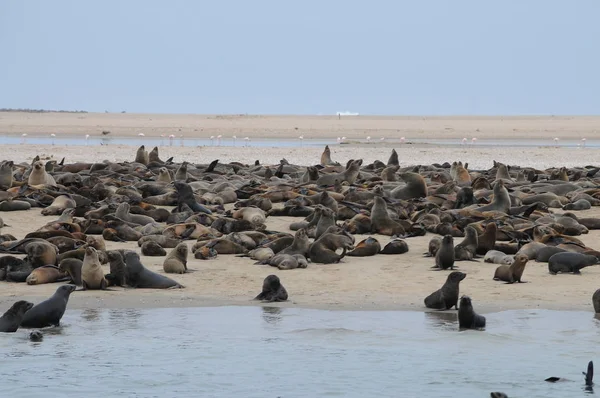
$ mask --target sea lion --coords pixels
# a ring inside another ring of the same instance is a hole
[[[372,224],[371,232],[389,236],[394,235],[405,235],[405,230],[401,224],[391,219],[387,209],[387,205],[385,201],[382,197],[376,196],[373,199],[373,206],[371,210],[371,226]]]
[[[261,209],[257,207],[252,206],[248,206],[237,210],[232,213],[232,217],[235,219],[243,219],[248,221],[255,225],[262,225],[266,220],[266,216],[265,212]]]
[[[400,199],[407,200],[412,199],[423,198],[428,196],[428,192],[426,183],[424,179],[420,174],[412,172],[406,172],[399,175],[406,184],[405,186],[399,186],[390,191],[390,197],[396,199]]]
[[[49,264],[53,265],[56,264],[58,252],[58,249],[52,244],[46,241],[39,240],[26,245],[25,251],[27,255],[27,260],[34,268]]]
[[[453,270],[454,268],[454,264],[455,260],[454,255],[455,255],[453,241],[453,237],[450,235],[446,235],[442,238],[442,242],[440,248],[437,252],[435,258],[435,266],[431,267],[440,270],[450,269]]]
[[[61,260],[58,267],[60,271],[69,275],[71,279],[71,282],[77,286],[82,286],[82,272],[81,270],[83,265],[83,261],[79,259],[73,258],[66,258]]]
[[[14,180],[13,175],[13,171],[12,169],[14,165],[14,161],[3,161],[0,165],[0,190],[8,190],[12,185]]]
[[[495,250],[489,250],[485,255],[484,262],[489,263],[505,265],[511,265],[514,260],[514,256],[508,255],[501,251]]]
[[[593,306],[596,314],[600,313],[600,289],[597,289],[594,293],[592,297]]]
[[[62,280],[68,275],[60,270],[59,267],[52,265],[45,265],[35,268],[27,277],[25,282],[29,285],[36,285],[48,283],[53,283]]]
[[[26,312],[21,323],[21,327],[26,328],[41,328],[49,326],[59,326],[62,317],[66,309],[70,295],[77,287],[69,284],[60,286],[52,296],[46,300],[34,306]]]
[[[16,332],[21,324],[24,314],[34,306],[31,302],[21,300],[14,303],[0,318],[0,332],[5,333],[12,333]]]
[[[127,284],[127,268],[122,255],[119,251],[115,250],[111,250],[106,253],[110,263],[109,274],[106,274],[105,277],[110,286],[118,286],[125,287]]]
[[[35,330],[37,331],[34,331],[30,332],[29,336],[29,340],[33,342],[40,342],[43,340],[43,336],[42,332]]]
[[[548,267],[550,274],[555,275],[558,273],[568,273],[579,274],[582,268],[598,264],[598,258],[593,255],[589,255],[573,252],[560,252],[562,253],[557,253],[551,256],[548,261]]]
[[[545,247],[540,249],[537,253],[535,258],[536,262],[548,262],[550,258],[551,257],[555,254],[557,253],[566,252],[567,250],[561,248],[556,246],[547,246]]]
[[[85,251],[85,255],[81,269],[82,289],[80,290],[97,289],[106,290],[108,283],[104,276],[104,273],[101,266],[97,250],[92,247],[88,246]]]
[[[142,165],[147,165],[149,162],[149,155],[147,151],[145,149],[145,145],[141,145],[136,152],[136,154],[134,162],[144,164]]]
[[[299,268],[303,269],[308,267],[308,263],[305,257],[301,254],[277,254],[272,257],[268,259],[263,261],[257,262],[257,264],[267,264],[271,266],[276,267],[281,270],[289,270]]]
[[[76,208],[76,201],[67,195],[58,195],[54,200],[49,207],[42,209],[41,214],[45,216],[52,215],[61,215],[65,209],[70,208]]]
[[[448,276],[445,283],[442,287],[425,298],[424,303],[427,308],[445,310],[451,309],[453,307],[458,309],[457,305],[459,297],[459,282],[466,278],[466,274],[458,271],[453,271]]]
[[[574,202],[570,203],[568,203],[561,208],[564,210],[586,210],[591,209],[592,206],[588,200],[584,199],[579,199]]]
[[[505,393],[501,392],[491,392],[490,395],[491,398],[508,398],[508,397]]]
[[[159,170],[159,175],[156,177],[156,181],[159,182],[169,183],[173,181],[172,180],[170,173],[169,173],[167,168],[163,167],[160,167]]]
[[[474,311],[470,297],[466,296],[462,296],[460,300],[460,304],[458,312],[459,328],[462,329],[478,329],[485,328],[486,320],[484,316],[478,314]]]
[[[475,254],[480,255],[484,255],[495,247],[497,230],[497,226],[495,222],[489,222],[486,226],[483,233],[477,237],[477,249]]]
[[[503,212],[508,214],[511,204],[509,193],[504,184],[504,180],[497,180],[494,186],[493,191],[493,198],[492,203],[476,208],[476,210],[480,212],[493,211],[498,211]]]
[[[519,254],[514,257],[514,262],[510,265],[500,265],[496,270],[493,279],[499,281],[504,281],[510,284],[515,282],[522,283],[526,283],[520,279],[524,271],[526,265],[529,260],[527,256],[523,254]]]
[[[182,242],[168,254],[166,258],[163,263],[163,268],[166,273],[175,273],[182,274],[188,271],[187,266],[188,247],[186,243]]]
[[[475,257],[478,245],[478,237],[477,232],[474,227],[469,225],[465,229],[465,237],[462,242],[457,245],[454,249],[455,253],[455,261],[471,260]]]
[[[353,250],[354,248],[352,240],[346,235],[338,234],[334,232],[340,227],[329,227],[329,229],[311,244],[308,251],[310,259],[313,263],[330,264],[339,262],[346,254],[346,250]],[[342,253],[338,255],[335,250],[342,248]]]
[[[347,253],[348,256],[354,256],[358,257],[373,256],[377,254],[381,250],[381,246],[378,240],[372,237],[367,237],[369,238],[363,240],[357,244],[353,250]]]
[[[173,280],[163,275],[161,275],[149,270],[140,262],[140,258],[138,254],[132,251],[126,251],[124,258],[126,266],[127,276],[127,284],[132,287],[137,288],[153,288],[158,289],[177,288],[181,288],[185,287]]]
[[[18,211],[27,210],[31,209],[31,205],[30,203],[26,201],[9,199],[10,200],[5,200],[0,202],[0,211]]]
[[[155,220],[152,217],[140,214],[131,214],[130,212],[131,206],[127,203],[120,203],[117,208],[115,212],[115,216],[122,220],[135,224],[144,226],[148,224],[154,224]]]
[[[276,242],[282,239],[286,239],[286,237],[281,238],[273,242],[272,241],[273,245],[268,246],[273,250],[275,254],[301,254],[305,256],[308,254],[309,248],[311,244],[305,229],[301,229],[296,232],[290,245],[286,247],[279,251],[277,251],[273,248]]]
[[[208,214],[213,214],[210,210],[197,202],[196,198],[194,196],[193,191],[189,184],[182,181],[175,181],[173,184],[177,191],[177,209],[180,210],[182,205],[186,204],[195,212],[200,212]]]
[[[237,255],[240,257],[249,257],[254,260],[259,262],[263,262],[267,261],[275,255],[275,254],[271,248],[265,247],[261,247],[254,249],[245,254]]]
[[[28,178],[28,185],[50,185],[55,186],[56,182],[52,176],[46,172],[44,165],[41,161],[34,162],[32,167],[31,172]]]
[[[409,250],[408,244],[404,239],[395,238],[386,244],[384,248],[379,251],[379,254],[391,255],[396,254],[403,254],[408,252]]]
[[[194,258],[198,259],[203,260],[215,259],[218,255],[218,254],[217,250],[212,247],[207,246],[204,246],[200,247],[194,251]]]
[[[426,257],[435,257],[442,243],[442,238],[438,236],[434,236],[430,241],[428,245],[428,252],[424,253],[425,258]]]
[[[154,241],[150,240],[145,242],[141,245],[141,251],[142,255],[147,256],[164,256],[167,254],[164,248]]]
[[[279,278],[275,275],[268,275],[264,280],[262,289],[261,293],[256,296],[253,300],[259,300],[269,302],[277,302],[286,301],[288,298],[288,294],[286,290],[281,283]]]
[[[87,236],[86,240],[86,244],[89,246],[94,247],[96,250],[101,251],[106,251],[106,244],[104,240],[101,236]]]
[[[163,235],[151,235],[147,236],[144,236],[138,240],[138,246],[141,247],[144,243],[149,241],[153,241],[158,244],[163,248],[174,248],[182,241],[179,239],[171,238],[167,236]]]

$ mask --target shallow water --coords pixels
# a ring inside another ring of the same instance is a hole
[[[49,396],[86,397],[114,396],[133,397],[473,397],[489,397],[490,391],[503,391],[510,397],[585,397],[590,393],[584,390],[583,374],[589,360],[598,360],[596,347],[600,342],[600,322],[587,312],[564,312],[541,310],[506,311],[487,315],[487,329],[483,331],[458,331],[456,312],[382,312],[330,311],[269,307],[197,308],[93,310],[67,310],[60,327],[47,329],[41,344],[28,341],[28,329],[0,336],[0,370],[4,397],[45,397]],[[543,381],[550,376],[566,377],[572,381],[552,384]]]

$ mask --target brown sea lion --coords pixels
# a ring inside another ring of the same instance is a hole
[[[373,256],[380,252],[381,246],[378,240],[373,237],[369,237],[363,240],[357,244],[353,250],[347,253],[348,256],[364,257],[369,256]]]
[[[75,258],[68,258],[61,260],[58,267],[60,271],[66,274],[70,277],[73,284],[77,286],[82,286],[82,277],[81,279],[82,272],[81,270],[83,265],[83,261]]]
[[[500,265],[496,270],[493,279],[500,281],[504,281],[510,284],[516,282],[521,283],[525,283],[521,279],[523,273],[526,265],[529,259],[526,255],[522,254],[514,256],[514,262],[510,265]]]
[[[405,235],[406,232],[402,225],[391,219],[387,209],[387,205],[385,201],[382,197],[376,196],[374,199],[373,206],[371,210],[371,217],[372,233],[377,233],[390,236],[393,235]]]
[[[44,241],[36,241],[30,243],[26,245],[25,251],[27,255],[27,261],[35,268],[45,265],[55,265],[57,261],[58,249],[52,244],[48,242]]]
[[[65,209],[70,208],[76,208],[76,201],[69,196],[65,195],[58,195],[54,200],[49,207],[42,209],[41,214],[45,216],[50,215],[58,215],[62,214]]]
[[[269,247],[277,254],[301,254],[305,256],[308,254],[309,248],[311,244],[305,229],[301,229],[296,232],[292,241],[290,245],[279,251],[276,251],[270,244]],[[284,237],[279,239],[285,239]]]
[[[359,213],[352,217],[351,219],[344,222],[344,227],[349,233],[356,234],[366,234],[372,232],[372,227],[371,218],[365,214]]]
[[[106,251],[106,245],[104,239],[100,236],[87,236],[86,240],[86,244],[89,246],[94,247],[96,250],[101,251]]]
[[[166,273],[175,273],[182,274],[188,271],[187,266],[188,247],[186,243],[182,242],[175,248],[170,251],[163,263],[163,268]]]
[[[137,149],[134,162],[144,164],[142,165],[147,165],[149,162],[149,155],[147,151],[146,152],[145,147],[146,146],[142,145]]]
[[[557,253],[550,257],[548,261],[548,267],[550,274],[555,275],[558,273],[566,273],[581,274],[580,270],[585,267],[592,266],[599,263],[597,256],[571,252],[560,252],[562,253]]]
[[[162,247],[157,243],[155,241],[149,240],[142,244],[141,249],[141,251],[142,255],[147,256],[163,256],[167,255],[167,254],[164,248]]]
[[[431,267],[440,270],[450,269],[453,270],[454,268],[454,264],[455,260],[454,256],[455,254],[453,241],[453,237],[450,235],[445,235],[442,239],[441,245],[435,256],[435,266]]]
[[[93,289],[97,289],[106,290],[108,284],[101,266],[97,250],[89,246],[85,250],[85,255],[81,270],[82,290]]]
[[[458,261],[469,260],[473,260],[475,256],[478,245],[478,237],[477,232],[475,228],[471,226],[467,226],[465,229],[465,237],[462,242],[457,245],[454,249],[455,253],[455,260]]]
[[[31,172],[28,178],[28,185],[51,185],[53,186],[57,184],[54,179],[51,175],[46,172],[44,165],[41,161],[35,161],[32,166]]]
[[[480,206],[475,209],[480,212],[493,211],[498,211],[508,213],[511,206],[511,202],[510,197],[508,191],[505,186],[503,180],[497,180],[494,186],[493,191],[493,198],[492,202],[488,205]]]
[[[299,254],[277,254],[272,257],[266,260],[257,262],[257,264],[267,264],[277,268],[281,270],[289,270],[299,268],[303,269],[308,267],[308,263],[306,259],[303,255]]]
[[[213,247],[203,246],[199,248],[194,252],[194,258],[198,259],[203,260],[215,259],[218,255],[218,252]]]
[[[435,236],[430,241],[428,245],[428,252],[424,253],[425,258],[426,257],[435,257],[440,247],[441,247],[442,239],[441,237]]]
[[[36,285],[48,283],[53,283],[62,280],[64,280],[67,274],[63,272],[57,267],[53,265],[47,265],[36,268],[32,271],[26,279],[26,283],[29,285]]]
[[[0,190],[5,190],[10,189],[12,185],[14,180],[13,175],[13,171],[14,161],[3,161],[0,165]]]
[[[420,174],[412,172],[401,173],[400,177],[407,184],[404,186],[399,186],[390,191],[390,197],[397,199],[401,199],[406,200],[411,199],[422,198],[427,197],[427,185],[424,179]]]
[[[496,222],[489,222],[486,226],[483,234],[479,235],[477,239],[477,247],[476,254],[481,255],[485,255],[489,251],[494,249],[496,241],[497,227]]]
[[[338,234],[335,232],[340,228],[333,226],[311,244],[308,251],[310,259],[313,263],[329,264],[334,263],[338,263],[346,254],[346,250],[353,250],[354,248],[351,238],[346,235]],[[340,248],[344,251],[339,255],[335,252]]]
[[[149,241],[153,241],[159,245],[164,248],[175,248],[181,241],[180,239],[170,238],[164,235],[151,235],[142,237],[138,241],[138,246],[141,247],[144,243]]]

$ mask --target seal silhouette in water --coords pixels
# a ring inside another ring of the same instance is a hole
[[[42,328],[48,326],[59,326],[62,317],[66,309],[70,295],[77,287],[69,284],[60,286],[50,298],[34,306],[26,312],[21,323],[21,327],[28,328]]]
[[[40,342],[43,340],[43,336],[42,332],[35,330],[37,331],[32,331],[29,335],[29,340],[33,342]]]
[[[263,283],[262,292],[256,296],[254,300],[260,300],[270,302],[276,302],[285,301],[289,298],[286,290],[281,283],[279,278],[275,275],[268,275],[265,279]]]
[[[585,380],[586,390],[590,391],[594,385],[593,380],[593,361],[589,361],[587,369],[587,372],[583,372],[581,373],[585,376]],[[559,377],[550,377],[544,380],[547,382],[552,382],[552,383],[560,381],[568,381],[567,379]]]
[[[457,305],[459,296],[459,284],[466,276],[466,274],[458,271],[453,271],[448,276],[446,281],[442,287],[425,298],[424,303],[427,308],[445,310],[451,309],[453,307],[458,309]]]
[[[486,324],[486,318],[483,316],[478,314],[474,311],[470,297],[466,296],[462,296],[460,300],[460,304],[458,314],[459,324],[459,328],[464,329],[480,329],[485,328]]]
[[[23,316],[27,311],[33,307],[33,303],[27,301],[21,300],[14,303],[0,318],[0,332],[8,333],[12,333],[16,332],[21,324]]]

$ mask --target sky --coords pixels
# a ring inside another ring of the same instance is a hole
[[[380,115],[521,115],[541,114],[597,115],[600,108],[600,54],[598,50],[600,3],[596,0],[465,0],[411,1],[397,0],[85,0],[1,0],[0,5],[0,107],[148,113],[251,114],[332,114],[343,111]]]

